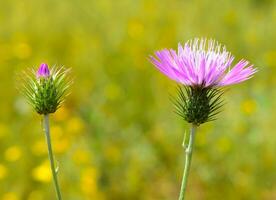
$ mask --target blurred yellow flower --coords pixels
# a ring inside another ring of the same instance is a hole
[[[39,156],[47,154],[47,148],[46,141],[43,140],[45,139],[41,139],[33,142],[34,143],[31,147],[31,150],[33,154]]]
[[[53,143],[53,151],[56,153],[63,153],[67,151],[70,146],[69,140],[65,137],[60,140],[54,140]]]
[[[81,189],[85,195],[92,196],[97,192],[97,176],[96,169],[95,169],[91,167],[89,168],[84,169],[81,175]]]
[[[6,177],[7,173],[7,168],[2,164],[0,164],[0,179],[2,179]]]
[[[20,59],[25,59],[30,57],[31,55],[32,51],[31,47],[26,43],[23,42],[15,44],[14,49],[14,55]]]
[[[248,99],[244,101],[243,101],[241,105],[241,108],[244,113],[248,115],[249,115],[253,114],[256,110],[256,102],[252,99]]]
[[[46,183],[50,182],[52,178],[51,173],[50,166],[48,161],[44,161],[44,162],[40,164],[40,165],[33,169],[32,173],[32,177],[37,181]]]
[[[69,114],[69,113],[68,109],[64,106],[63,106],[59,108],[56,112],[54,116],[54,120],[55,119],[58,121],[62,121],[68,118]]]
[[[235,185],[243,192],[247,190],[248,190],[248,188],[250,185],[250,176],[246,175],[248,174],[246,173],[241,170],[239,171],[237,171],[235,175]],[[249,171],[251,169],[245,169]]]
[[[78,150],[77,150],[73,153],[72,158],[75,163],[81,165],[81,164],[85,164],[90,163],[88,162],[92,160],[92,156],[88,153],[90,152],[86,150],[82,150],[80,149]]]
[[[19,198],[17,194],[13,192],[9,192],[7,193],[6,193],[2,196],[2,200],[19,200]]]
[[[16,146],[12,146],[10,147],[5,151],[4,156],[5,154],[5,159],[8,161],[13,162],[18,160],[19,159],[20,159],[22,152],[20,148],[21,147]]]
[[[50,130],[52,131],[53,141],[52,140],[53,146],[53,151],[56,153],[63,153],[67,151],[70,146],[70,143],[67,137],[62,137],[60,136],[64,133],[63,132],[60,126],[55,126]],[[45,142],[44,138],[34,142],[34,143],[31,147],[32,153],[37,156],[40,156],[47,155],[48,152],[47,147],[46,140]]]
[[[74,118],[69,119],[66,133],[73,134],[81,134],[83,130],[84,127],[84,123],[83,122],[80,118],[76,117],[72,117]]]
[[[110,160],[114,162],[118,161],[121,157],[120,149],[118,147],[110,145],[108,145],[105,149],[104,154],[105,152],[105,154],[109,161]]]
[[[62,137],[63,135],[63,130],[60,126],[56,125],[52,126],[50,129],[51,135],[53,139],[58,139]]]

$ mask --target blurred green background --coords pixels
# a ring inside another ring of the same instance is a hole
[[[45,143],[41,125],[41,117],[34,113],[16,89],[15,75],[28,67],[38,67],[42,61],[52,65],[64,65],[73,69],[75,82],[64,107],[51,117],[51,128],[55,152],[60,168],[59,174],[64,200],[176,200],[178,196],[184,163],[184,151],[181,145],[184,133],[188,129],[188,125],[173,113],[173,106],[169,99],[170,94],[175,94],[176,84],[157,71],[148,61],[148,56],[156,50],[163,48],[176,48],[178,43],[196,37],[212,37],[223,43],[238,59],[245,58],[258,67],[259,71],[253,79],[230,89],[225,96],[227,103],[218,120],[201,126],[196,139],[196,145],[188,187],[187,200],[276,200],[276,113],[276,75],[276,0],[270,0],[186,0],[120,0],[116,1],[106,0],[43,0],[0,0],[0,175],[0,200],[55,200],[55,195],[50,173]]]

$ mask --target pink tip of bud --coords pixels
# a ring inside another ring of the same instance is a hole
[[[40,77],[46,78],[50,76],[50,72],[47,64],[46,63],[42,63],[39,68],[36,74],[37,76],[37,78],[42,78]]]

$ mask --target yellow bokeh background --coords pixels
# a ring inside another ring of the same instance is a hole
[[[236,60],[245,58],[255,65],[259,71],[254,78],[244,83],[229,87],[225,95],[226,105],[216,121],[202,125],[197,133],[195,149],[186,199],[197,200],[276,200],[276,163],[275,156],[276,136],[275,132],[276,126],[276,48],[276,0],[226,0],[222,1],[202,0],[124,0],[117,1],[107,0],[39,0],[7,0],[0,2],[0,170],[0,200],[54,200],[55,196],[47,154],[47,149],[41,123],[42,118],[33,111],[17,89],[20,82],[15,81],[17,74],[29,67],[38,67],[43,61],[51,65],[72,67],[74,83],[64,106],[51,116],[51,133],[62,193],[65,200],[177,200],[184,163],[184,151],[181,145],[184,133],[190,127],[173,112],[173,106],[169,99],[170,94],[175,95],[176,83],[161,74],[149,63],[148,58],[155,51],[162,48],[176,48],[178,44],[195,37],[214,38],[225,45],[235,55]]]

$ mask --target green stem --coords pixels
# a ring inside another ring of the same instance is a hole
[[[185,194],[187,186],[187,182],[190,168],[192,158],[193,146],[194,146],[195,134],[197,126],[196,125],[192,125],[190,132],[190,135],[188,147],[185,148],[185,155],[186,153],[185,160],[185,164],[183,176],[182,180],[181,189],[180,191],[179,200],[184,200],[185,198]]]
[[[44,116],[44,127],[46,139],[47,142],[48,152],[50,163],[52,174],[54,182],[57,198],[58,200],[62,200],[61,193],[59,187],[58,181],[57,174],[55,167],[53,154],[52,149],[50,133],[49,124],[49,115],[47,114],[45,115]]]

